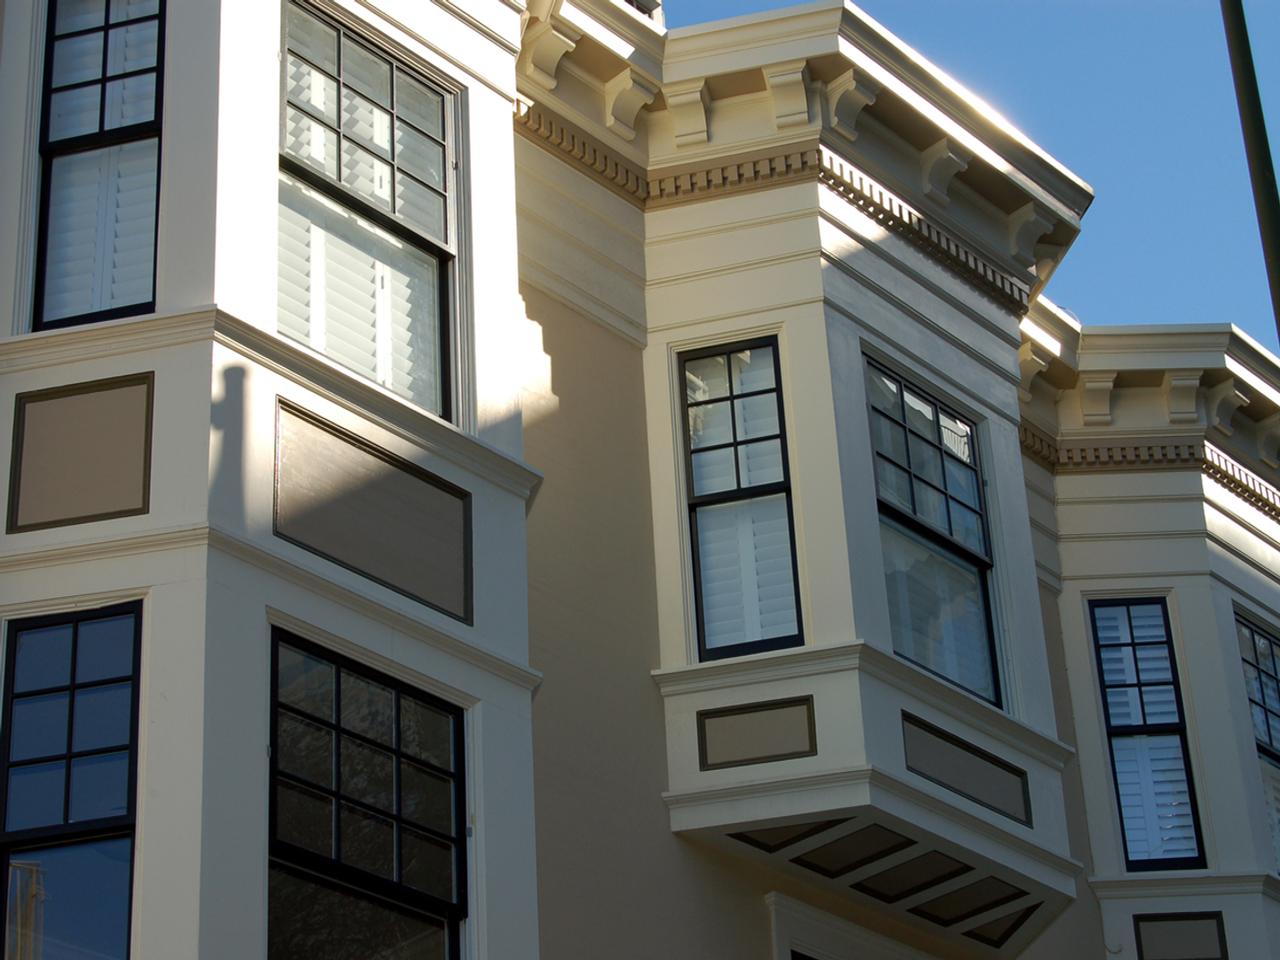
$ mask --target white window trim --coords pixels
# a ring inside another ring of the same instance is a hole
[[[817,960],[847,960],[854,956],[874,957],[878,960],[932,960],[932,956],[775,891],[765,895],[765,903],[770,915],[772,960],[791,960],[792,951],[798,951]]]

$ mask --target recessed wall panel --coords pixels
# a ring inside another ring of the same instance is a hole
[[[907,768],[967,798],[1026,825],[1031,825],[1031,812],[1026,772],[960,739],[910,715],[903,714],[904,753]]]
[[[1206,913],[1139,915],[1134,918],[1136,936],[1141,960],[1228,960],[1222,914]]]
[[[153,374],[147,374],[75,384],[19,395],[15,403],[15,428],[7,528],[11,533],[147,513],[149,504]]]
[[[278,420],[275,530],[279,536],[463,621],[471,619],[470,495],[425,471],[299,409],[281,403]]]
[[[700,767],[705,770],[767,762],[815,755],[817,751],[812,697],[756,703],[700,712],[697,716],[699,743]]]

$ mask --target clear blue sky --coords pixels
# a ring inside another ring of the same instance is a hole
[[[1083,230],[1045,292],[1088,324],[1195,322],[1234,322],[1275,352],[1277,345],[1221,20],[1218,0],[854,0],[863,10],[1004,114],[1030,138],[1093,186],[1097,198],[1083,220]],[[1244,0],[1274,154],[1280,157],[1280,0]],[[663,0],[668,26],[674,27],[790,5],[782,0]]]

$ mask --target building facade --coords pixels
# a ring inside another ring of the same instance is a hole
[[[655,0],[4,0],[0,11],[0,357],[0,454],[9,460],[0,585],[6,958],[731,958],[781,960],[972,958],[1204,960],[1280,957],[1280,361],[1229,324],[1084,327],[1042,292],[1080,230],[1093,190],[878,22],[836,0],[670,31]]]

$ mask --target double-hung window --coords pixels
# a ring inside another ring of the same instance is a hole
[[[1126,862],[1129,870],[1178,869],[1204,866],[1195,794],[1188,759],[1186,731],[1167,609],[1163,599],[1092,600],[1090,608],[1117,799],[1125,845]]]
[[[1255,737],[1260,752],[1280,763],[1280,638],[1238,617],[1237,628]]]
[[[310,7],[291,2],[285,4],[286,38],[278,232],[278,332],[308,346],[347,369],[438,415],[448,417],[450,388],[448,280],[456,249],[457,218],[453,211],[452,136],[453,98],[446,90]]]
[[[148,312],[154,308],[155,263],[164,10],[162,0],[50,0],[41,132],[41,211],[34,328],[49,328]]]
[[[788,465],[776,340],[771,339],[686,353],[680,357],[685,391],[685,451],[695,573],[695,594],[701,659],[714,659],[794,646],[802,643]]]
[[[997,705],[1000,695],[989,608],[988,577],[992,562],[986,529],[981,477],[973,425],[880,365],[867,364],[866,378],[890,622],[894,649],[900,655]]]
[[[268,937],[269,960],[349,960],[353,957],[411,957],[415,960],[456,960],[460,955],[459,925],[466,912],[464,751],[461,710],[417,689],[277,629],[273,631],[272,778]]]
[[[6,861],[5,958],[65,957],[127,960],[129,949],[134,820],[141,604],[133,603],[115,607],[18,621],[9,626],[5,666],[2,755],[5,784],[0,799],[0,848]]]

